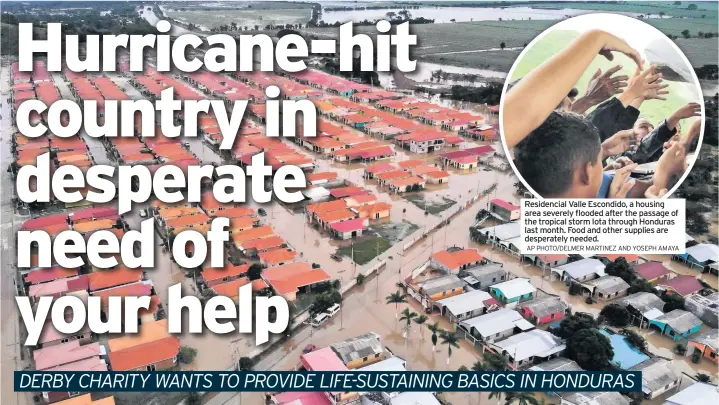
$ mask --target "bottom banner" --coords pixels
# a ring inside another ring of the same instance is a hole
[[[18,392],[136,392],[144,391],[165,392],[201,391],[206,392],[237,391],[274,392],[299,391],[338,392],[374,392],[397,391],[450,392],[456,391],[571,392],[604,391],[627,392],[641,392],[641,371],[569,371],[565,372],[549,371],[456,371],[358,372],[346,371],[341,372],[247,371],[230,372],[210,371],[115,372],[70,372],[14,371],[14,389]]]

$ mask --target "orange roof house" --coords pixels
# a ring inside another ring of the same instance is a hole
[[[350,210],[346,208],[338,210],[323,212],[316,215],[317,220],[324,226],[328,226],[328,225],[333,223],[356,218],[355,217],[355,213]]]
[[[107,341],[110,352],[116,352],[135,346],[159,340],[169,336],[167,319],[164,319],[149,323],[140,325],[137,334],[129,334],[122,337],[110,339]]]
[[[113,219],[100,219],[102,220],[89,221],[77,223],[73,225],[73,230],[74,230],[80,233],[85,233],[92,232],[98,230],[108,229],[113,228],[113,226],[117,224],[117,221]]]
[[[260,239],[256,239],[245,242],[243,242],[239,248],[245,256],[253,256],[260,253],[286,246],[285,240],[281,237],[276,235],[265,238]]]
[[[268,284],[264,280],[260,279],[250,281],[247,277],[243,277],[231,281],[215,285],[212,288],[217,295],[229,297],[238,303],[239,298],[239,289],[243,286],[252,283],[252,291],[257,292],[268,288]]]
[[[378,219],[382,218],[389,217],[391,212],[391,204],[384,202],[377,202],[373,204],[364,205],[357,207],[351,209],[357,214],[358,218]]]
[[[235,233],[231,235],[233,241],[235,245],[239,247],[242,243],[247,241],[269,237],[274,235],[274,232],[271,226],[266,225],[255,228],[253,228]]]
[[[475,249],[470,249],[452,250],[448,249],[443,251],[438,252],[432,255],[430,263],[432,267],[455,273],[466,268],[481,264],[484,260],[483,256]]]
[[[287,249],[276,249],[258,254],[261,264],[267,267],[271,267],[288,263],[294,261],[297,254],[297,252],[293,250]]]
[[[424,164],[421,160],[413,159],[414,160],[410,160],[402,161],[396,164],[402,169],[410,169],[417,166]]]
[[[109,355],[110,365],[114,371],[147,371],[164,370],[172,368],[176,363],[180,345],[179,339],[174,336],[169,336],[162,339],[134,346],[115,352],[110,351]]]
[[[277,294],[281,295],[290,301],[294,301],[298,292],[304,287],[317,283],[330,280],[330,275],[322,269],[313,269],[310,264],[303,262],[296,262],[266,269],[262,273],[262,278],[274,289]]]
[[[213,268],[209,267],[202,270],[202,278],[207,286],[210,287],[236,279],[246,273],[250,266],[249,264],[235,265],[228,263],[222,268]]]
[[[87,275],[89,286],[89,291],[97,291],[112,287],[136,282],[141,280],[143,275],[143,269],[137,269],[133,270],[123,266],[118,266],[118,267],[91,273]]]

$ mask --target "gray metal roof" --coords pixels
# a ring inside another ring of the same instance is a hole
[[[564,393],[559,393],[560,397],[569,404],[578,405],[630,405],[631,401],[629,398],[622,395],[618,392],[568,392]]]
[[[595,286],[596,292],[600,292],[606,295],[618,293],[618,292],[628,290],[630,285],[621,278],[616,276],[602,276],[602,277],[583,283],[588,285]]]
[[[552,359],[534,366],[529,369],[531,371],[583,371],[583,369],[574,361],[564,357],[558,357],[553,359]]]
[[[586,258],[584,259],[556,267],[556,269],[563,271],[573,278],[578,279],[590,274],[596,274],[601,277],[606,274],[604,272],[605,264],[600,261],[601,260]]]
[[[614,302],[621,306],[630,306],[640,313],[645,313],[653,309],[663,310],[665,303],[655,294],[648,292],[639,292],[618,299]]]
[[[668,398],[664,405],[684,405],[707,404],[715,404],[719,402],[719,393],[717,390],[717,386],[709,384],[697,382],[681,391]]]
[[[477,231],[484,235],[496,237],[497,239],[504,240],[515,238],[521,235],[520,222],[512,222],[503,224],[492,227],[483,228]]]
[[[694,326],[702,324],[701,320],[691,313],[680,309],[676,309],[655,319],[655,321],[661,322],[667,324],[675,331],[681,333],[688,331]]]
[[[457,276],[453,274],[447,275],[437,277],[423,281],[417,284],[426,295],[432,295],[441,292],[465,286],[467,284]]]
[[[669,361],[659,357],[655,357],[646,360],[630,368],[629,371],[641,371],[642,379],[642,391],[646,394],[652,393],[676,382],[681,379],[681,374],[668,367]]]
[[[568,304],[561,299],[561,297],[555,296],[543,296],[545,297],[536,298],[530,301],[524,302],[519,306],[529,308],[535,316],[539,318],[555,313],[564,312],[569,308]]]
[[[709,346],[715,350],[719,348],[719,329],[712,329],[695,337],[690,339],[690,341],[699,343],[700,344]]]
[[[503,308],[496,311],[462,321],[461,324],[470,330],[473,328],[484,338],[518,327],[523,330],[531,329],[535,326],[525,320],[517,311],[507,308]]]
[[[490,294],[481,290],[474,290],[437,301],[437,303],[443,305],[455,316],[483,308],[485,307],[483,301],[493,298]]]
[[[686,249],[686,253],[691,256],[699,262],[703,263],[708,261],[715,262],[719,262],[719,246],[711,244],[706,244],[702,243],[690,247]]]
[[[506,276],[507,270],[500,265],[495,263],[473,267],[462,271],[461,270],[460,274],[474,277],[477,281],[473,282],[475,283],[479,282],[481,287],[486,287],[506,280],[506,277],[503,281],[502,276]]]
[[[492,345],[508,355],[516,362],[520,361],[533,357],[548,357],[553,354],[558,353],[566,349],[566,345],[562,339],[546,331],[539,329],[532,330],[514,335],[504,340],[497,342]]]
[[[379,335],[373,332],[371,332],[336,343],[330,345],[330,347],[345,364],[347,364],[352,361],[382,353],[384,349],[380,341]]]

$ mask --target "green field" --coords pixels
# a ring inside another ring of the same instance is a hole
[[[354,262],[360,265],[370,262],[373,259],[378,255],[390,248],[390,243],[388,240],[378,236],[374,236],[364,237],[352,245],[344,246],[338,249],[337,254],[351,259],[354,258]]]
[[[484,21],[443,24],[421,24],[411,26],[411,32],[418,36],[418,44],[413,49],[413,54],[417,59],[435,63],[508,72],[521,50],[522,47],[543,31],[558,22],[547,20],[522,21]],[[715,15],[713,18],[697,19],[657,19],[645,20],[662,31],[672,35],[681,36],[681,31],[687,28],[692,36],[700,32],[716,32],[719,22]],[[706,64],[715,64],[719,55],[716,38],[704,39],[690,38],[675,41],[686,54],[693,66],[702,66]],[[337,38],[338,28],[313,28],[301,30],[311,35],[322,38]],[[373,34],[377,32],[373,26],[362,26],[355,29],[356,33]],[[487,51],[489,49],[499,48],[503,41],[507,49]],[[708,29],[713,24],[715,30]]]
[[[558,30],[549,33],[527,51],[518,64],[510,79],[512,81],[519,79],[553,55],[565,47],[578,36],[578,32]],[[643,103],[641,107],[641,115],[656,124],[670,115],[677,109],[691,101],[701,101],[699,90],[693,90],[692,86],[686,83],[668,82],[670,86],[666,101],[652,100]],[[598,69],[604,71],[619,64],[624,67],[618,74],[632,75],[636,65],[626,56],[615,53],[614,62],[598,55],[578,82],[576,86],[580,93],[583,94],[592,75]]]

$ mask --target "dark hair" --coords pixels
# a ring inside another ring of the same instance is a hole
[[[514,162],[518,172],[532,189],[541,196],[546,197],[559,196],[568,190],[572,184],[575,172],[579,168],[588,163],[597,163],[597,157],[601,148],[599,131],[587,120],[583,116],[567,112],[553,111],[543,123],[514,147]]]

